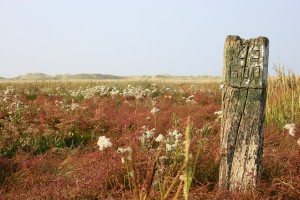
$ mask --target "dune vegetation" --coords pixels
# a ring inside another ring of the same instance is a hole
[[[299,130],[300,118],[300,79],[290,71],[285,75],[283,67],[277,66],[277,76],[269,79],[264,142],[263,168],[261,182],[256,192],[251,192],[244,194],[226,192],[218,190],[219,150],[220,138],[221,100],[220,80],[205,81],[201,80],[185,81],[183,79],[172,81],[163,76],[155,79],[128,79],[105,81],[88,80],[84,81],[0,81],[0,199],[298,199],[300,195],[300,134]]]

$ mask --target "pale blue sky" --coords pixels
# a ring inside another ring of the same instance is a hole
[[[222,75],[224,42],[227,35],[238,35],[243,38],[247,39],[259,36],[269,37],[270,45],[269,70],[272,74],[273,63],[279,62],[293,70],[296,74],[300,75],[300,38],[300,0],[251,0],[247,1],[229,0],[104,0],[0,0],[0,76],[12,77],[31,72],[38,72],[52,74],[98,73],[120,75],[151,75],[160,74],[183,75]]]

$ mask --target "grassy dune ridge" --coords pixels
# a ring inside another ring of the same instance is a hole
[[[50,75],[42,73],[29,73],[12,78],[8,78],[0,77],[1,82],[2,81],[47,81],[53,80],[51,81],[56,81],[63,80],[61,81],[72,80],[78,80],[76,81],[84,80],[88,81],[95,80],[103,81],[104,80],[116,80],[120,79],[123,81],[137,80],[141,81],[141,80],[164,81],[174,81],[178,80],[186,82],[187,81],[205,81],[203,80],[210,81],[214,81],[221,80],[221,77],[217,76],[183,76],[161,75],[156,75],[150,76],[146,75],[134,76],[120,76],[105,74],[89,74],[85,73],[79,74],[74,74]]]

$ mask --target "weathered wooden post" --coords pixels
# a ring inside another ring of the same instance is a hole
[[[221,153],[221,159],[219,175],[219,187],[231,191],[245,191],[255,189],[260,179],[261,166],[263,149],[263,128],[266,99],[266,92],[268,68],[268,60],[269,42],[267,38],[263,37],[247,40],[242,39],[237,36],[228,36],[225,41],[224,54],[223,79],[222,100],[222,116],[221,139],[220,149]]]

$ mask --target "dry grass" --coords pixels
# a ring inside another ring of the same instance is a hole
[[[300,123],[300,77],[296,77],[294,73],[290,69],[286,74],[284,66],[279,65],[275,65],[274,68],[278,75],[269,79],[268,91],[267,108],[267,121],[271,123],[273,122],[279,124],[282,129],[284,125],[290,123]]]

